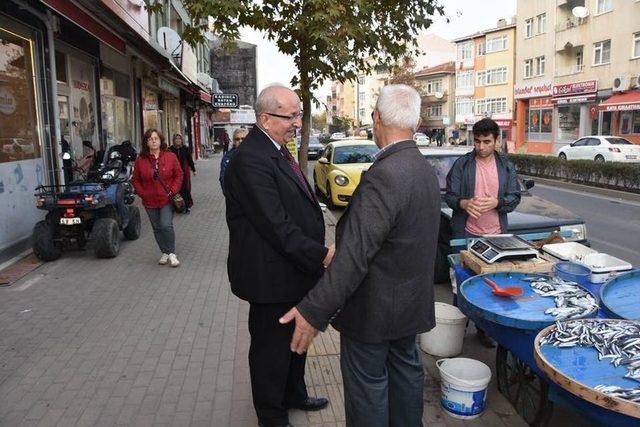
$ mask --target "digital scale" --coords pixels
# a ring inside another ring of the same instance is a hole
[[[500,260],[507,259],[529,259],[537,256],[538,252],[529,242],[513,234],[502,234],[500,235],[486,235],[482,237],[471,241],[468,248],[472,253],[479,257],[484,261],[488,263],[493,263]]]

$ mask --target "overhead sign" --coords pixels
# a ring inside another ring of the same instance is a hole
[[[239,98],[238,94],[212,94],[212,106],[215,108],[239,108]]]
[[[564,84],[558,84],[553,86],[553,90],[552,97],[561,97],[581,95],[596,93],[597,91],[597,80],[590,80],[586,81]]]
[[[553,86],[551,81],[542,81],[544,82],[532,83],[527,83],[519,84],[514,86],[514,95],[515,99],[532,98],[550,96],[552,95],[552,88]]]

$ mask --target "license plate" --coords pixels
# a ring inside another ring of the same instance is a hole
[[[637,159],[637,156],[635,155],[626,155],[626,159]]]
[[[77,217],[73,217],[75,218],[60,218],[60,224],[65,225],[70,225],[81,224],[81,218]]]

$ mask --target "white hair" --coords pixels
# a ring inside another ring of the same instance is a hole
[[[404,129],[411,129],[414,133],[419,124],[421,107],[421,99],[419,93],[412,87],[402,84],[392,84],[382,87],[376,104],[376,108],[380,115],[381,123],[385,126],[389,126]]]
[[[256,100],[254,108],[256,116],[264,112],[275,111],[280,105],[278,98],[274,93],[274,91],[270,88],[281,88],[290,89],[286,85],[279,83],[272,83],[263,88]]]
[[[242,134],[246,136],[248,133],[247,129],[243,128],[238,128],[233,131],[232,137],[235,138],[236,135]]]

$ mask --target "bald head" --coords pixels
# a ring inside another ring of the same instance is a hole
[[[285,144],[295,136],[296,130],[302,126],[301,119],[300,100],[296,93],[283,85],[278,84],[267,87],[261,91],[256,101],[255,110],[258,126],[264,131],[275,141],[281,145]]]

